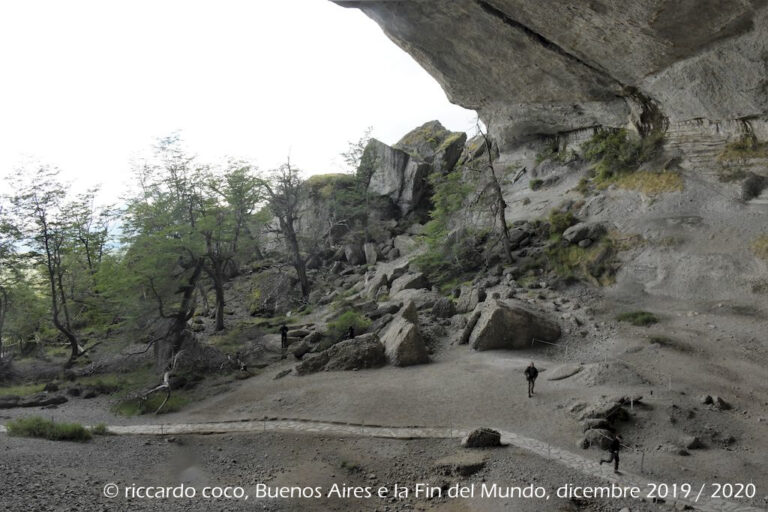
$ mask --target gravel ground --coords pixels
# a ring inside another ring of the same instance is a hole
[[[396,440],[268,433],[262,434],[191,436],[171,438],[132,436],[98,437],[86,444],[2,437],[0,508],[9,512],[66,511],[229,511],[252,510],[275,511],[433,511],[493,511],[502,510],[531,511],[552,510],[617,511],[628,505],[632,511],[667,510],[665,506],[630,500],[579,500],[556,499],[554,490],[563,484],[596,485],[602,483],[514,448],[468,451],[447,440]],[[259,482],[273,487],[298,485],[322,488],[322,494],[328,492],[333,484],[378,488],[397,484],[411,489],[411,495],[404,499],[355,498],[257,499],[256,494]],[[552,496],[552,500],[522,499],[460,499],[415,497],[412,492],[421,481],[447,490],[455,484],[476,486],[497,484],[501,486],[543,486]],[[241,486],[249,496],[248,500],[207,500],[202,498],[130,499],[124,497],[125,486],[177,486],[183,483],[201,493],[205,486]],[[458,455],[485,458],[485,466],[473,475],[464,477],[434,465],[439,458]],[[105,485],[113,482],[120,487],[121,497],[107,499],[102,494]]]

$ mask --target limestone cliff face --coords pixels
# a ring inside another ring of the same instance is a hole
[[[619,127],[631,123],[642,131],[654,125],[705,119],[715,121],[762,118],[768,111],[768,11],[765,0],[636,0],[628,3],[609,0],[431,0],[397,1],[363,0],[336,2],[342,5],[357,7],[377,22],[392,40],[411,55],[440,82],[452,102],[478,111],[503,144],[536,134],[556,134],[598,125]]]

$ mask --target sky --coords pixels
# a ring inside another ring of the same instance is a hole
[[[16,173],[19,167],[40,162],[59,167],[64,178],[80,191],[100,183],[103,196],[118,197],[130,177],[130,163],[148,152],[156,139],[178,131],[186,143],[203,160],[214,163],[230,157],[249,159],[265,170],[279,166],[286,158],[309,174],[343,171],[340,154],[371,125],[374,137],[391,144],[415,126],[436,118],[451,130],[468,131],[474,126],[475,113],[450,104],[436,81],[384,35],[379,26],[356,9],[345,9],[325,0],[66,0],[0,1],[0,176]]]

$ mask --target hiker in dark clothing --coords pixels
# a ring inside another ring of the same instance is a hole
[[[288,330],[287,325],[283,324],[280,328],[281,340],[281,347],[284,352],[288,345]]]
[[[538,375],[538,371],[533,362],[530,362],[529,366],[525,370],[524,374],[528,383],[528,397],[530,398],[534,393],[534,389],[535,381]]]
[[[614,462],[614,472],[617,473],[619,472],[619,452],[621,448],[621,435],[616,434],[610,444],[609,449],[610,455],[608,460],[601,459],[599,464]]]
[[[350,326],[348,331],[347,338],[348,339],[353,339],[355,336],[355,331],[353,326]]]

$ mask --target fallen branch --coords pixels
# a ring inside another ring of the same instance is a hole
[[[167,403],[171,396],[171,391],[170,378],[175,369],[179,357],[183,352],[183,350],[177,353],[173,358],[171,366],[163,373],[163,382],[147,391],[140,397],[141,402],[145,402],[151,394],[164,389],[166,390],[166,397],[154,413],[157,415]]]

